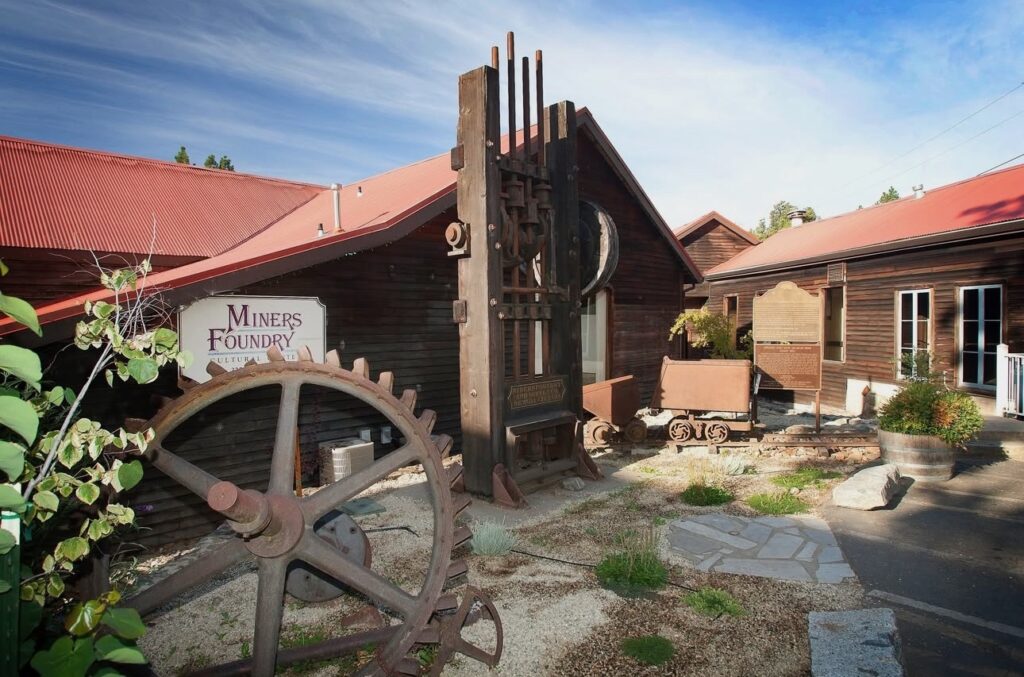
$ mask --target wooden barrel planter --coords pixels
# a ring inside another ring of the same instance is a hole
[[[936,436],[907,434],[879,430],[878,434],[882,460],[896,465],[902,475],[911,477],[918,481],[944,481],[952,478],[957,449]]]

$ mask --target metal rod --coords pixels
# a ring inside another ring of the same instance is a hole
[[[491,65],[496,71],[499,67],[499,49],[497,45],[493,45],[491,49]]]
[[[508,113],[509,146],[508,157],[514,159],[516,154],[516,99],[514,51],[514,33],[509,31],[507,35],[507,77],[508,99]]]
[[[531,124],[530,95],[529,56],[522,56],[522,63],[523,121],[523,134],[524,158],[528,163],[531,159]]]
[[[545,162],[545,145],[544,132],[545,128],[544,115],[543,86],[543,73],[542,50],[536,50],[535,55],[535,61],[536,75],[535,79],[538,134],[538,165],[544,166]]]

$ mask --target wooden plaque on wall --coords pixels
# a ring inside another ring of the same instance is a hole
[[[802,289],[792,282],[783,281],[767,292],[753,298],[753,338],[756,343],[816,343],[820,341],[821,321],[820,301],[818,296]]]

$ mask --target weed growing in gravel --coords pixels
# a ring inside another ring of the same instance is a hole
[[[825,471],[819,468],[813,467],[798,468],[795,472],[779,475],[771,480],[775,485],[785,488],[795,488],[802,489],[812,484],[816,485],[825,480],[835,479],[841,477],[841,473],[830,471]]]
[[[599,580],[605,587],[622,592],[631,593],[662,589],[667,581],[668,571],[658,557],[653,532],[649,529],[643,533],[630,536],[625,535],[622,539],[622,550],[606,555],[596,567],[596,574]]]
[[[481,521],[473,525],[472,550],[474,554],[484,556],[502,556],[507,554],[518,545],[518,538],[515,532],[504,524],[491,521]]]
[[[648,665],[660,665],[670,660],[674,653],[674,647],[668,639],[658,635],[651,635],[640,637],[623,639],[621,646],[624,653],[641,663]]]
[[[712,485],[708,485],[697,483],[691,483],[681,494],[682,500],[689,505],[700,506],[709,506],[720,505],[731,502],[734,498],[733,494],[721,487]]]
[[[771,494],[764,493],[754,495],[747,499],[748,506],[763,514],[774,515],[781,515],[806,512],[809,506],[806,502],[795,496],[788,493],[777,493]]]
[[[741,616],[745,614],[743,607],[726,591],[709,586],[705,586],[694,592],[684,596],[683,600],[689,606],[699,613],[710,616],[717,617],[723,614],[727,614],[735,616]]]

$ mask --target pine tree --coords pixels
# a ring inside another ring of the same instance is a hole
[[[186,146],[181,146],[178,152],[174,157],[174,161],[181,164],[190,164],[190,159],[185,147]]]
[[[751,232],[760,240],[764,240],[779,231],[790,227],[791,223],[788,217],[789,212],[793,211],[796,207],[788,201],[783,200],[776,203],[773,206],[767,219],[763,218],[759,220],[759,225]],[[816,221],[817,217],[815,211],[811,207],[807,207],[804,222]]]
[[[218,164],[216,158],[214,154],[208,155],[203,164],[204,167],[209,168],[218,168]]]
[[[230,171],[236,171],[229,157],[225,155],[222,155],[217,166],[220,169]],[[211,154],[210,159],[214,158]]]
[[[890,185],[889,189],[883,192],[880,197],[875,204],[877,205],[900,199],[900,195],[896,188]]]

